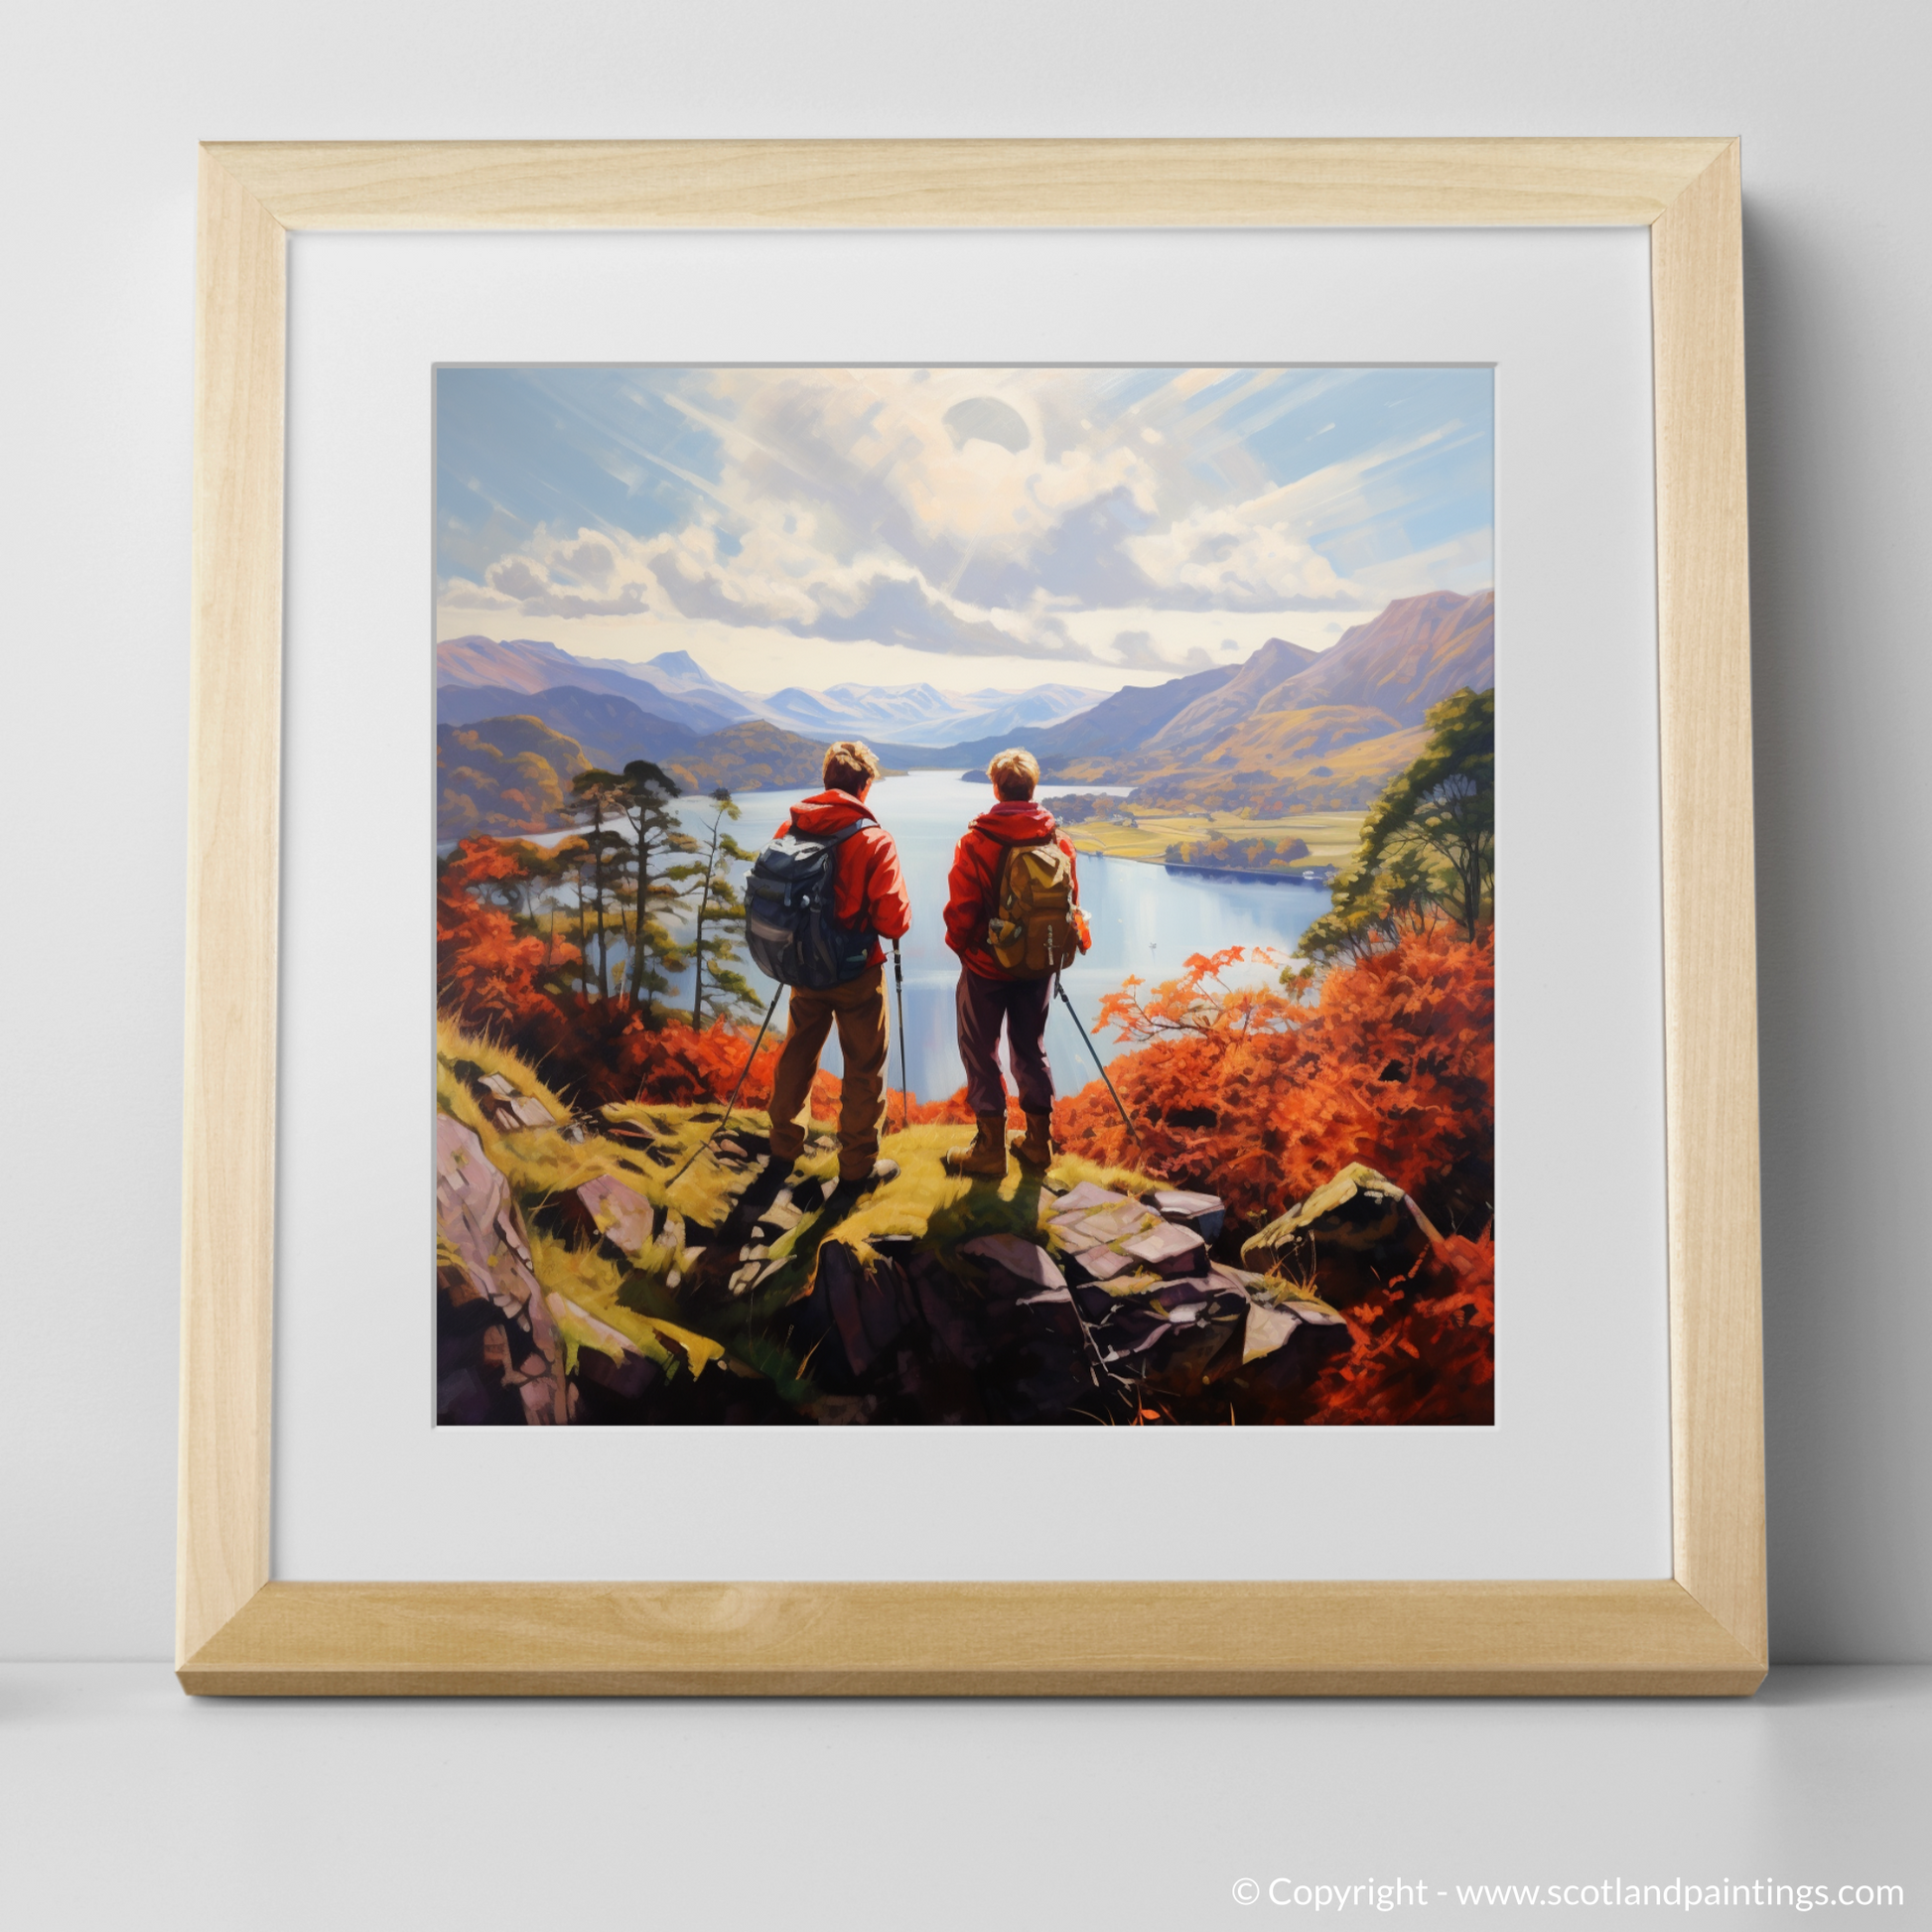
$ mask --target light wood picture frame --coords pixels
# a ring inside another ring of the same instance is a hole
[[[815,1695],[1749,1694],[1766,1672],[1758,1222],[1757,1119],[1739,155],[1735,140],[1574,140],[292,143],[204,145],[200,162],[177,1671],[190,1693]],[[1647,225],[1651,239],[1661,737],[1673,1577],[1645,1582],[1025,1584],[295,1584],[269,1576],[286,240],[291,229],[1453,225]]]

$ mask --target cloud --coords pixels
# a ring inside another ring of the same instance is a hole
[[[1348,382],[1347,371],[722,369],[684,372],[656,386],[630,378],[655,427],[612,431],[635,487],[679,507],[640,536],[607,523],[503,533],[501,550],[441,586],[446,606],[531,617],[689,620],[957,655],[1054,657],[1153,669],[1213,661],[1197,641],[1160,640],[1160,613],[1259,614],[1378,609],[1403,559],[1379,540],[1357,575],[1336,567],[1329,532],[1391,515],[1390,465],[1422,457],[1433,437],[1362,452],[1282,484],[1268,473],[1241,424],[1275,420],[1303,395]],[[1153,629],[1120,631],[1109,654],[1070,635],[1065,617],[1103,611],[1146,613]]]
[[[1173,674],[1184,668],[1206,668],[1212,663],[1208,653],[1198,645],[1191,646],[1184,653],[1177,656],[1162,651],[1152,632],[1145,630],[1128,630],[1116,632],[1111,645],[1113,658],[1123,669],[1156,670]]]
[[[572,548],[560,550],[553,561],[553,569],[560,566],[581,580],[600,586],[608,582],[617,561],[608,543],[596,538],[584,537]]]
[[[915,579],[880,577],[869,583],[864,603],[848,614],[828,614],[798,630],[800,634],[842,641],[875,641],[947,654],[975,656],[1059,655],[1088,659],[1093,654],[1069,640],[1063,647],[1039,649],[1038,640],[1001,629],[986,619],[970,618]]]
[[[489,566],[483,584],[454,578],[441,585],[441,601],[447,608],[565,619],[620,617],[702,620],[831,640],[891,643],[947,656],[1035,656],[1107,661],[1071,637],[1054,614],[997,612],[951,597],[890,551],[874,551],[843,565],[816,545],[811,518],[795,517],[788,528],[759,527],[732,544],[714,522],[699,520],[649,540],[580,531],[559,537],[539,529],[526,551]],[[596,575],[596,595],[574,587],[576,578]]]
[[[489,569],[486,580],[491,588],[502,598],[514,601],[538,598],[548,589],[545,580],[524,557],[513,557],[496,564]]]
[[[1339,576],[1327,559],[1300,534],[1297,485],[1284,486],[1242,503],[1199,508],[1160,529],[1126,540],[1124,550],[1153,586],[1155,600],[1172,608],[1252,612],[1321,610],[1366,603],[1358,588]]]

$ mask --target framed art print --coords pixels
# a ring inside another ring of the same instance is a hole
[[[181,1668],[190,1690],[836,1691],[1749,1690],[1762,1673],[1748,787],[1734,145],[1719,142],[228,147],[204,150]]]
[[[436,371],[438,999],[439,1426],[1488,1425],[1493,1419],[1495,755],[1491,369],[443,367]]]

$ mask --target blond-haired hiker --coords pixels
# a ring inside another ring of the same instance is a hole
[[[977,1129],[971,1146],[948,1153],[944,1164],[955,1173],[995,1179],[1008,1173],[1007,1101],[998,1052],[1002,1031],[1026,1122],[1026,1135],[1014,1151],[1025,1168],[1042,1173],[1052,1160],[1050,1117],[1054,1088],[1042,1041],[1055,972],[1084,947],[1084,924],[1077,912],[1077,872],[1073,847],[1034,795],[1040,769],[1031,753],[1017,748],[1000,753],[987,768],[998,802],[974,819],[955,850],[945,916],[946,942],[962,961],[956,997],[958,1043]]]

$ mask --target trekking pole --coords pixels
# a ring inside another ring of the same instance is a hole
[[[900,1043],[901,1071],[901,1133],[909,1130],[909,1078],[906,1068],[906,1042],[903,1006],[902,968],[898,941],[896,937],[892,942]]]
[[[785,990],[781,984],[767,1010],[754,1042],[751,1052],[728,1101],[724,1114],[709,1135],[694,1150],[665,1185],[667,1191],[677,1183],[699,1156],[707,1150],[722,1131],[750,1072],[776,1007]]]
[[[1054,991],[1073,1020],[1118,1110],[1129,1134],[1145,1155],[1145,1147],[1085,1029],[1065,992],[1059,974],[1054,975]]]

